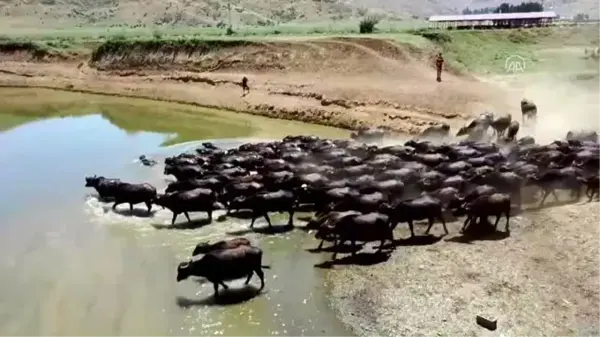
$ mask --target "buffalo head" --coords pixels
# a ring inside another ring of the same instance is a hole
[[[208,241],[206,241],[197,244],[192,253],[192,256],[195,256],[201,254],[205,254],[211,251],[211,249],[210,245]]]
[[[160,206],[164,209],[170,205],[170,198],[172,194],[157,194],[155,198],[152,201],[152,203]]]
[[[92,177],[87,177],[85,178],[86,182],[85,187],[94,187],[98,186],[99,182],[105,179],[104,177],[98,177],[95,175]]]
[[[177,272],[177,282],[179,282],[186,279],[191,275],[190,269],[191,263],[192,265],[192,261],[191,259],[187,262],[183,262],[178,265]]]

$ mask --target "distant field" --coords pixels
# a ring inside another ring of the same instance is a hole
[[[388,39],[417,48],[428,54],[440,51],[444,53],[449,65],[459,72],[493,73],[502,71],[507,57],[517,55],[527,60],[529,70],[540,69],[540,65],[550,57],[564,57],[558,53],[539,53],[544,49],[571,46],[598,46],[598,25],[585,25],[577,27],[561,27],[506,30],[474,31],[435,30],[426,28],[427,23],[421,20],[399,21],[381,21],[373,34],[358,34],[358,21],[347,20],[335,22],[307,25],[284,24],[272,27],[246,27],[238,28],[233,35],[226,35],[224,29],[187,27],[123,28],[119,27],[105,28],[93,27],[56,30],[9,30],[0,35],[0,47],[14,44],[25,43],[38,50],[59,53],[89,54],[104,44],[110,44],[124,50],[136,44],[152,41],[153,45],[167,44],[172,46],[202,44],[206,41],[267,41],[315,39],[336,36],[352,37],[356,36]]]

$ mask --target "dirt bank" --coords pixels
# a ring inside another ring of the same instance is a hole
[[[360,126],[380,126],[403,133],[416,133],[428,125],[443,122],[456,126],[472,114],[486,108],[500,110],[516,107],[516,102],[509,102],[494,85],[483,83],[469,76],[458,75],[450,68],[444,77],[444,82],[437,84],[430,60],[432,51],[420,50],[415,47],[381,39],[359,38],[324,38],[320,39],[261,42],[234,41],[224,42],[189,42],[185,44],[165,44],[152,41],[126,44],[115,42],[106,43],[90,54],[59,55],[28,50],[26,46],[0,52],[0,85],[58,88],[183,102],[256,114],[354,129]],[[250,79],[251,93],[242,98],[239,83],[244,74]]]

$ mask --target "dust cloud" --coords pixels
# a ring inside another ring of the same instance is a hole
[[[521,123],[520,137],[527,136],[533,136],[537,142],[542,144],[551,142],[558,139],[564,139],[569,130],[600,130],[600,97],[597,93],[600,88],[600,77],[597,77],[600,63],[582,59],[583,49],[566,48],[562,50],[550,50],[540,52],[542,58],[545,54],[551,60],[553,71],[546,71],[497,76],[490,80],[505,89],[510,100],[511,115]],[[519,103],[523,97],[533,101],[538,107],[538,117],[536,123],[523,123]]]

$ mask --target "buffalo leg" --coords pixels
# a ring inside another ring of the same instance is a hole
[[[496,220],[494,226],[495,230],[497,230],[497,226],[502,215],[502,213],[500,213],[496,215]]]
[[[428,227],[425,233],[425,235],[428,235],[434,223],[434,219],[435,218],[431,217],[428,219],[429,223]]]
[[[505,214],[506,214],[506,219],[507,221],[506,220],[505,232],[510,232],[509,224],[510,216],[511,211],[509,207],[508,209]]]
[[[317,246],[317,250],[321,250],[325,240],[325,238],[323,238],[320,243],[318,247]]]
[[[333,251],[334,251],[331,259],[334,260],[335,260],[337,256],[338,244],[338,238],[336,237],[334,237],[333,246]]]
[[[351,255],[354,256],[356,255],[356,240],[354,239],[350,241],[352,242],[352,251]]]
[[[117,200],[115,200],[115,202],[112,207],[113,210],[116,210],[116,207],[124,202]]]
[[[262,271],[262,267],[259,265],[254,271],[258,276],[260,280],[261,284],[260,288],[259,290],[265,289],[264,288],[265,284],[264,279],[264,272]]]
[[[267,222],[269,227],[271,228],[272,226],[272,224],[268,215],[268,212],[264,212],[266,213],[263,213],[263,215]]]
[[[544,202],[550,193],[551,192],[547,189],[544,189],[543,192],[542,199],[540,203],[539,207],[542,207],[544,203]]]
[[[559,199],[558,196],[556,193],[555,189],[553,189],[552,188],[551,193],[554,197],[556,203]]]
[[[228,289],[229,287],[222,281],[218,282],[221,284],[219,285],[222,285],[224,289]]]
[[[411,233],[411,238],[415,236],[414,231],[414,227],[412,221],[413,220],[409,220],[408,222],[410,231]]]
[[[172,223],[171,225],[174,225],[177,217],[179,213],[173,212]]]
[[[147,207],[148,211],[148,213],[150,213],[152,209],[152,203],[150,201],[146,201],[145,203]]]
[[[293,221],[294,211],[293,209],[289,211],[289,217],[288,226],[293,226]]]
[[[253,228],[254,224],[256,220],[257,214],[257,213],[253,208],[252,213],[252,218],[250,226],[250,228]]]
[[[442,212],[439,213],[438,218],[442,224],[446,235],[450,234],[447,228],[445,220]]]
[[[133,203],[129,203],[130,209],[130,213],[133,213]]]
[[[214,292],[214,297],[218,297],[219,295],[218,288],[218,284],[219,286],[218,282],[213,282]]]
[[[187,211],[185,211],[184,214],[186,217],[189,223],[190,221],[191,223],[191,220]]]
[[[244,284],[247,284],[245,285],[249,284],[250,281],[254,273],[254,271],[251,271],[248,275],[248,276]]]
[[[207,210],[208,217],[208,221],[211,222],[212,222],[213,216],[212,218],[213,212],[214,211],[210,210],[208,212]]]

